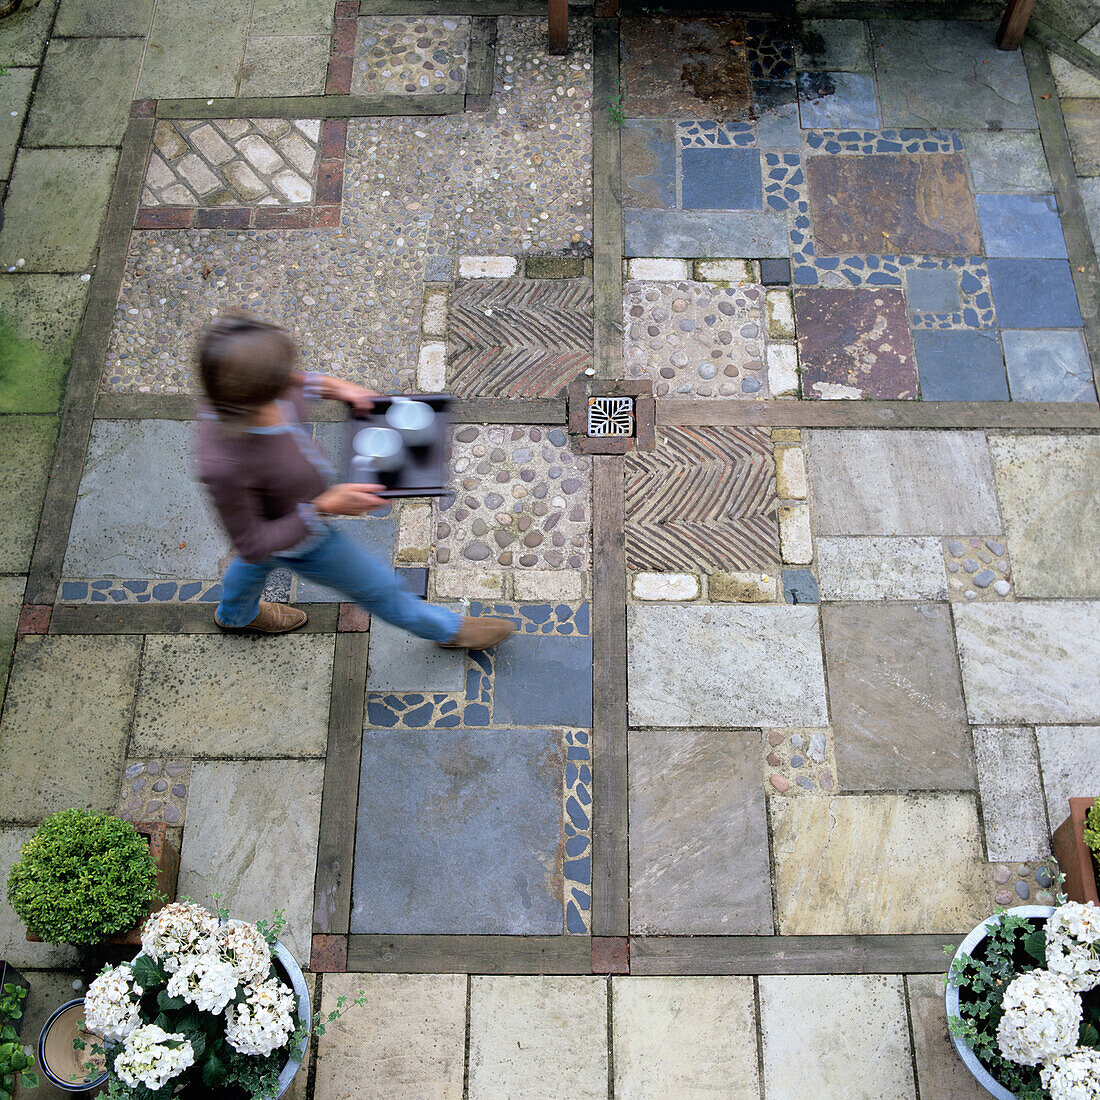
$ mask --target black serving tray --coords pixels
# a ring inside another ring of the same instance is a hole
[[[407,461],[400,470],[378,473],[376,480],[385,487],[378,495],[385,498],[440,496],[453,491],[446,486],[449,455],[449,407],[452,397],[446,394],[409,394],[401,396],[426,403],[434,409],[433,436],[428,444],[406,448]],[[339,458],[347,481],[354,481],[349,470],[354,453],[352,442],[354,436],[365,427],[386,427],[385,414],[393,399],[387,396],[373,397],[374,409],[366,414],[351,412],[345,428],[343,453]]]

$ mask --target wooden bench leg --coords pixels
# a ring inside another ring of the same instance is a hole
[[[996,37],[996,43],[1001,50],[1015,50],[1020,46],[1035,5],[1036,0],[1009,0]]]
[[[549,0],[549,53],[562,56],[568,52],[568,0]]]

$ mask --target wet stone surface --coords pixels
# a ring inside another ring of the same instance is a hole
[[[455,496],[441,498],[438,506],[434,565],[460,568],[587,569],[589,562],[591,498],[591,458],[572,454],[565,431],[552,427],[469,426],[454,429],[452,449],[452,474]]]
[[[465,87],[470,28],[469,16],[406,18],[368,16],[358,19],[351,89],[353,95],[412,94],[461,94]]]
[[[190,761],[177,759],[128,759],[123,769],[117,814],[121,819],[136,822],[163,822],[170,826],[183,825],[190,779]]]
[[[1004,539],[993,537],[961,537],[943,539],[945,564],[947,572],[947,588],[949,599],[963,602],[986,601],[998,602],[1014,598],[1011,568]]]

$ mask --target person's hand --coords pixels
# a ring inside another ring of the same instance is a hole
[[[374,494],[385,487],[379,484],[364,484],[342,483],[327,489],[312,501],[313,506],[317,512],[338,515],[358,516],[386,505],[387,501]]]
[[[374,391],[344,380],[329,378],[325,396],[331,399],[342,401],[350,406],[355,412],[364,414],[370,412],[373,408],[373,397],[381,396]]]

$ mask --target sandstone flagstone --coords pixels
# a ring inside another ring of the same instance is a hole
[[[1017,727],[975,727],[974,743],[988,860],[1011,862],[1045,859],[1050,853],[1049,833],[1035,736],[1030,729]]]
[[[612,979],[615,1094],[621,1100],[647,1100],[655,1096],[692,1096],[719,1095],[734,1100],[758,1100],[760,1090],[755,1027],[755,1001],[751,977],[622,977]]]
[[[829,538],[818,538],[816,545],[818,576],[822,600],[944,600],[947,595],[946,576],[940,539],[929,537],[897,538],[875,537]]]
[[[35,68],[10,68],[5,75],[5,89],[7,97],[8,109],[0,114],[0,179],[8,180],[14,162],[26,112],[28,108],[36,74]]]
[[[732,728],[762,726],[822,726],[828,724],[817,612],[813,607],[738,605],[715,606],[633,606],[628,609],[628,666],[630,723],[636,726],[700,726]]]
[[[248,38],[241,70],[241,96],[292,96],[319,95],[324,94],[331,43],[330,35],[308,36],[267,36],[260,27],[260,35],[253,34]]]
[[[958,933],[968,931],[989,913],[989,880],[973,795],[944,792],[925,794],[880,794],[769,800],[779,932],[783,935]]]
[[[1031,601],[1017,603],[957,605],[953,609],[963,685],[970,719],[976,723],[1096,723],[1100,716],[1100,684],[1095,673],[1100,664],[1100,603],[1079,601]]]
[[[950,1040],[946,1015],[942,976],[935,974],[911,974],[905,978],[913,1036],[913,1050],[917,1081],[921,1096],[948,1097],[952,1100],[984,1100],[988,1095],[962,1061]]]
[[[1100,725],[1082,726],[1039,726],[1035,729],[1050,829],[1055,830],[1069,814],[1069,798],[1074,797],[1095,798],[1100,789]]]
[[[0,571],[11,573],[25,572],[29,565],[47,483],[57,429],[55,417],[19,416],[0,418],[0,446],[7,457],[0,475]]]
[[[25,585],[25,578],[21,577],[0,577],[0,682],[6,683],[15,639],[16,629],[22,605]]]

